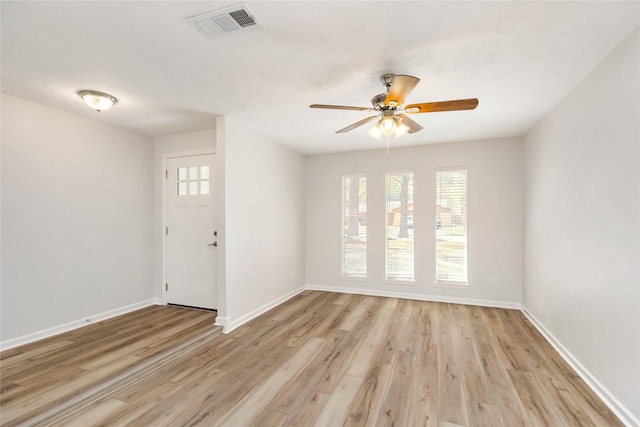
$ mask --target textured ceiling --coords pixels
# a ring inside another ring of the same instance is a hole
[[[313,110],[308,107],[312,103],[370,106],[370,97],[385,91],[378,78],[386,72],[414,75],[422,80],[406,101],[412,103],[477,97],[481,102],[475,111],[424,114],[411,116],[426,129],[391,142],[401,146],[522,135],[564,96],[639,25],[639,2],[626,2],[428,2],[379,1],[339,2],[244,2],[260,22],[261,26],[208,38],[194,30],[184,18],[238,4],[234,2],[130,1],[1,1],[1,42],[2,92],[154,136],[182,133],[215,127],[215,115],[229,115],[243,120],[247,127],[305,154],[377,148],[384,144],[367,136],[367,125],[340,136],[333,132],[371,114],[366,112]],[[118,106],[99,114],[89,110],[75,93],[80,89],[93,89],[110,93],[120,99]]]

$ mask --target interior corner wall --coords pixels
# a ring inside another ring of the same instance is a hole
[[[524,267],[525,291],[523,301],[526,308],[560,345],[610,393],[610,401],[619,401],[638,423],[640,416],[640,285],[639,265],[640,213],[639,203],[640,181],[640,137],[639,36],[638,29],[600,64],[525,136]]]
[[[519,308],[521,301],[522,199],[522,140],[516,138],[430,145],[402,148],[391,147],[388,157],[385,150],[379,150],[310,156],[306,156],[306,285],[311,288],[389,296],[402,296],[409,298]],[[468,171],[468,275],[469,289],[451,289],[434,287],[435,275],[436,171],[437,167],[466,167]],[[414,175],[414,259],[416,284],[385,283],[385,176],[386,172],[411,169]],[[367,246],[368,280],[349,280],[340,278],[342,249],[341,233],[341,178],[344,173],[365,172],[367,180]],[[498,278],[497,286],[489,285],[492,275]]]
[[[218,307],[216,321],[216,325],[224,325],[223,333],[228,331],[227,301],[226,282],[226,235],[225,231],[226,227],[226,220],[225,216],[226,210],[226,172],[225,165],[226,149],[226,129],[224,116],[218,116],[216,119],[216,158],[214,178],[215,182],[214,186],[216,198],[216,216],[218,231],[218,246],[216,280],[218,303]]]
[[[130,305],[153,300],[153,142],[151,138],[59,110],[3,94],[1,123],[2,155],[2,237],[2,273],[1,340],[5,342]]]
[[[225,174],[223,247],[226,266],[226,307],[227,327],[231,329],[303,290],[304,282],[304,161],[302,155],[284,146],[269,140],[247,129],[241,120],[226,116],[224,120],[224,168]]]
[[[212,153],[216,152],[216,141],[215,118],[212,117],[212,129],[203,131],[194,132],[158,137],[154,140],[154,212],[155,216],[154,223],[154,239],[155,243],[154,258],[154,296],[160,300],[163,296],[163,290],[162,290],[164,266],[163,265],[163,231],[164,227],[163,204],[163,184],[164,180],[163,161],[164,157],[173,153],[201,153],[208,152]]]

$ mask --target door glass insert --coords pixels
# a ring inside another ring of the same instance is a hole
[[[210,194],[210,173],[209,166],[205,165],[206,166],[199,166],[183,167],[177,168],[177,179],[178,177],[177,193],[179,196],[194,195],[206,195]]]

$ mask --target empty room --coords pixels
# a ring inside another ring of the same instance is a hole
[[[0,426],[504,426],[640,426],[640,2],[632,1],[17,1],[0,1],[1,108],[0,112]]]

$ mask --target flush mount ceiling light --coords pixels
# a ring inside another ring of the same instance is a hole
[[[84,100],[84,101],[88,106],[92,108],[98,112],[109,109],[119,101],[116,98],[108,94],[96,91],[90,90],[81,90],[76,93]]]

